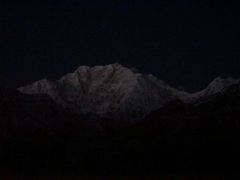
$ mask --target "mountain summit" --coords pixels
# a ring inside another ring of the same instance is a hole
[[[32,84],[18,89],[23,93],[28,94],[47,94],[59,104],[66,108],[68,108],[77,113],[93,113],[108,118],[137,119],[141,118],[150,112],[161,107],[165,104],[174,99],[178,98],[178,91],[168,85],[164,82],[151,75],[146,75],[139,73],[136,69],[132,69],[125,67],[118,63],[110,64],[111,65],[90,67],[88,66],[79,66],[74,72],[65,75],[56,81],[52,81],[45,79],[35,82]],[[181,96],[185,96],[182,93]]]
[[[213,95],[221,93],[225,93],[223,92],[231,86],[240,83],[240,79],[236,79],[229,77],[227,78],[217,77],[203,90],[199,92],[195,93],[191,95],[193,100],[194,99],[197,100],[205,98],[203,99],[205,99]]]

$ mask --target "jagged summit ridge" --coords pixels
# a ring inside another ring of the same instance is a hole
[[[106,66],[96,66],[92,67],[86,66],[80,66],[72,73],[67,74],[56,81],[52,81],[44,79],[27,86],[19,88],[22,93],[31,94],[46,94],[53,98],[58,104],[78,112],[89,113],[94,113],[106,117],[111,117],[126,118],[125,116],[131,117],[131,119],[137,119],[158,108],[159,108],[166,103],[178,97],[177,96],[173,89],[164,82],[151,75],[144,75],[133,69],[125,67],[118,63],[114,63]]]

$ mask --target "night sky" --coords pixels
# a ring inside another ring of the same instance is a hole
[[[0,36],[1,40],[0,73],[0,86],[18,87],[46,77],[52,79],[58,78],[67,72],[71,72],[81,65],[101,65],[118,62],[126,66],[139,68],[143,73],[151,73],[175,87],[181,86],[190,91],[200,90],[214,78],[218,76],[232,76],[240,79],[240,4],[236,1],[227,0],[223,1],[171,0],[114,0],[110,1],[104,0],[49,0],[15,1],[7,0],[0,5]]]

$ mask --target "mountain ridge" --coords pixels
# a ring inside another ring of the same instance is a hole
[[[220,92],[225,88],[237,83],[240,81],[232,78],[224,79],[220,78],[220,77],[213,80],[206,89],[196,93],[190,93],[176,89],[151,74],[141,74],[140,71],[133,68],[128,68],[118,63],[102,66],[79,66],[73,73],[69,73],[63,76],[59,79],[55,81],[44,79],[37,81],[32,84],[18,88],[19,91],[25,94],[46,94],[59,104],[66,108],[69,108],[76,112],[85,113],[92,113],[106,118],[138,120],[142,118],[151,112],[162,107],[169,102],[176,99],[179,99],[185,103],[194,103],[200,99],[209,97],[214,94]]]

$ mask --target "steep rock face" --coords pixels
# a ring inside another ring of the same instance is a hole
[[[168,102],[178,97],[178,91],[172,88],[162,81],[151,75],[144,75],[139,73],[135,70],[124,67],[117,63],[111,65],[90,67],[86,66],[80,66],[75,72],[67,74],[60,79],[53,82],[45,79],[34,83],[28,86],[19,88],[22,93],[29,94],[47,94],[59,104],[76,112],[85,113],[95,113],[98,115],[105,117],[113,117],[119,119],[119,118],[123,119],[127,117],[133,119],[138,119],[150,112],[161,107]]]

